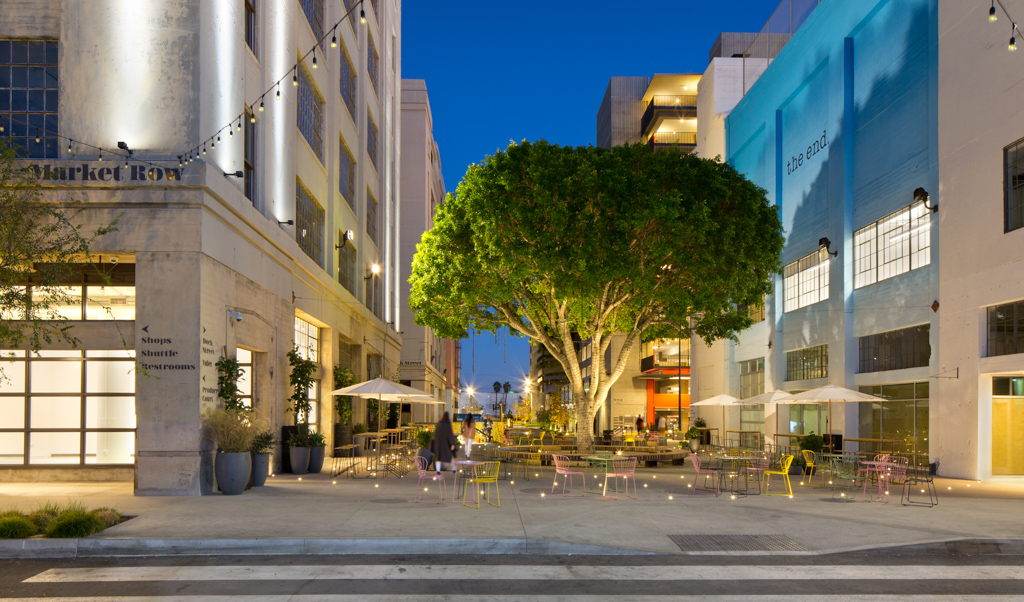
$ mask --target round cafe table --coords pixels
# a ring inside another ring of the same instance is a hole
[[[452,501],[455,502],[459,491],[460,484],[464,492],[468,474],[467,473],[476,466],[483,463],[479,461],[465,460],[455,460],[451,463],[456,467],[456,480],[453,486],[453,497]]]

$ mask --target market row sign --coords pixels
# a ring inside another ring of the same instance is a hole
[[[181,181],[184,169],[180,168],[158,167],[147,164],[127,164],[111,162],[88,162],[79,164],[57,165],[32,163],[27,165],[42,182],[77,182],[85,184],[96,183],[150,183],[163,182],[175,184]]]

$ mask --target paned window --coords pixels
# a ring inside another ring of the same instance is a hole
[[[380,98],[379,81],[379,56],[372,36],[368,36],[368,62],[367,67],[370,80],[373,89],[378,98]]]
[[[56,41],[0,40],[0,138],[8,138],[15,146],[18,156],[32,158],[57,158],[59,153],[58,136],[58,46]]]
[[[354,295],[356,294],[355,282],[356,252],[355,248],[350,242],[346,240],[343,233],[339,233],[339,239],[341,243],[339,251],[338,263],[339,267],[339,281],[345,289]]]
[[[0,351],[0,364],[4,377],[0,384],[0,465],[132,465],[135,460],[135,350],[42,350],[37,353],[21,351]]]
[[[255,55],[257,51],[256,39],[257,41],[257,23],[256,4],[257,0],[245,0],[245,39],[247,45]]]
[[[1011,303],[987,308],[987,357],[1024,353],[1024,300]]]
[[[355,22],[359,17],[358,13],[353,8],[358,8],[359,0],[342,0],[345,13],[349,16],[345,19],[354,30],[355,28]]]
[[[236,360],[238,361],[241,374],[237,384],[239,391],[239,396],[242,406],[252,409],[255,408],[254,402],[255,380],[255,373],[253,369],[253,352],[249,350],[241,348],[236,348]]]
[[[1005,210],[1004,227],[1006,232],[1024,227],[1024,138],[1004,149],[1005,189],[1005,197],[1004,204]]]
[[[929,382],[919,382],[872,386],[859,387],[860,392],[883,398],[887,401],[856,404],[859,412],[859,437],[899,442],[893,448],[891,443],[882,444],[863,441],[858,444],[862,452],[873,453],[886,451],[910,458],[912,468],[927,470],[929,461]],[[993,418],[996,418],[996,408],[993,402]],[[836,411],[833,407],[833,417]]]
[[[314,362],[319,364],[319,328],[310,323],[296,316],[295,323],[294,343],[299,355]],[[309,417],[299,413],[295,420],[299,423],[316,424],[319,418],[318,414],[319,404],[319,390],[320,384],[317,380],[308,390],[308,397],[311,409]]]
[[[784,307],[784,312],[788,312],[829,299],[829,254],[825,248],[821,248],[784,267],[784,288],[785,292]]]
[[[930,264],[930,241],[931,213],[923,201],[918,201],[854,232],[854,288],[860,288]]]
[[[338,357],[338,365],[352,370],[355,376],[356,371],[355,361],[357,356],[358,346],[354,344],[348,344],[339,334]]]
[[[299,65],[299,92],[297,96],[298,108],[297,116],[298,126],[304,137],[318,158],[323,161],[324,149],[323,145],[324,111],[324,101],[314,86],[311,77],[303,65]]]
[[[352,119],[355,121],[357,86],[356,71],[343,43],[339,46],[340,62],[340,93]]]
[[[925,324],[917,326],[880,333],[859,338],[859,373],[865,373],[928,366],[931,354],[929,339],[930,326]]]
[[[246,117],[244,120],[244,168],[243,187],[245,196],[255,205],[256,199],[255,191],[256,179],[255,169],[256,161],[256,124],[251,122],[252,113],[246,109]]]
[[[379,0],[370,0],[370,3],[373,8],[374,15],[377,19],[379,23],[380,19]]]
[[[368,188],[366,198],[366,231],[371,241],[379,247],[378,236],[378,202]]]
[[[366,296],[365,305],[375,316],[380,317],[382,304],[380,283],[382,278],[378,275],[374,275],[367,281],[366,290]]]
[[[787,381],[823,378],[828,377],[828,345],[823,345],[787,352]]]
[[[319,41],[321,51],[324,47],[324,0],[300,0],[300,4],[306,17],[315,39]]]
[[[740,398],[743,399],[759,395],[765,392],[765,362],[764,358],[761,358],[740,362]]]
[[[763,295],[761,302],[753,305],[740,304],[737,309],[740,311],[747,311],[749,316],[754,323],[757,323],[765,320],[765,299]]]
[[[340,143],[339,162],[339,191],[354,212],[356,211],[356,201],[354,193],[355,189],[355,159],[342,139]]]
[[[375,169],[378,170],[378,128],[369,111],[367,111],[367,153]]]
[[[296,213],[296,240],[303,251],[323,268],[324,263],[323,250],[324,224],[325,212],[321,205],[314,199],[312,195],[302,184],[297,182]]]

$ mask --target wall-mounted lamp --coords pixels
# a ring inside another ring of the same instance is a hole
[[[241,178],[245,177],[243,171],[237,171],[233,172],[223,172],[224,177],[231,177]]]
[[[370,271],[371,271],[370,275],[366,276],[363,280],[369,280],[375,276],[380,273],[380,266],[376,263],[372,265]]]
[[[819,239],[819,246],[824,247],[827,253],[833,256],[838,256],[838,251],[834,252],[831,252],[829,247],[830,247],[831,242],[828,237],[824,237]]]
[[[351,230],[346,230],[344,234],[344,241],[350,241],[354,240],[354,232]],[[336,250],[343,248],[345,246],[345,242],[340,245],[335,245]]]
[[[288,220],[286,221],[278,221],[279,225],[286,225],[293,226],[294,224],[294,220]]]
[[[925,208],[929,209],[933,212],[938,212],[938,205],[936,202],[929,205],[930,195],[923,187],[917,187],[912,194],[915,201],[923,201]]]

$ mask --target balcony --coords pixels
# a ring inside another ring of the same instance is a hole
[[[646,139],[654,132],[658,130],[661,122],[667,119],[673,119],[696,118],[696,109],[697,95],[655,95],[650,100],[641,119],[640,130],[641,138]]]
[[[694,151],[696,144],[696,132],[656,132],[647,143],[652,150],[658,150],[676,148],[685,153],[689,153]]]

